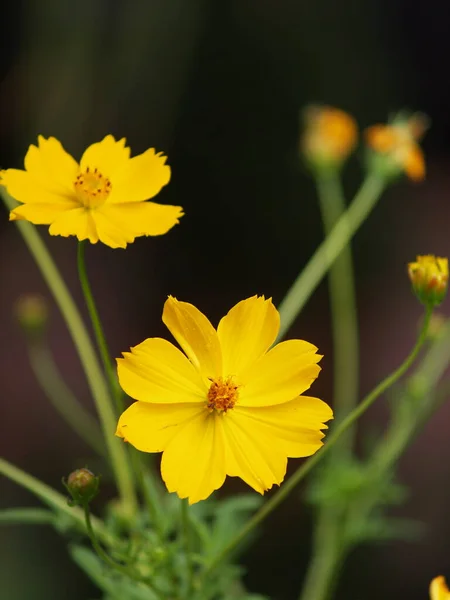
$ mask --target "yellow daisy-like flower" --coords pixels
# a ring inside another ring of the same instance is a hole
[[[447,293],[449,274],[448,259],[437,257],[433,255],[426,255],[422,256],[417,256],[416,262],[408,263],[408,274],[412,284],[414,292],[422,304],[437,306],[442,303]]]
[[[75,236],[81,241],[87,239],[92,243],[100,241],[113,248],[124,248],[137,237],[162,235],[172,228],[183,214],[182,207],[163,205],[145,201],[153,197],[169,182],[171,173],[169,166],[165,164],[166,157],[152,149],[130,159],[130,148],[125,146],[125,137],[117,142],[112,135],[108,135],[100,142],[93,144],[86,149],[79,164],[65,151],[58,139],[39,136],[37,146],[31,144],[25,158],[25,170],[9,169],[0,172],[1,182],[14,198],[22,204],[10,212],[10,220],[23,219],[36,224],[50,225],[50,235]]]
[[[430,600],[450,600],[450,591],[447,586],[445,578],[442,576],[438,576],[431,581],[429,590],[430,596]]]
[[[379,124],[369,127],[365,133],[368,145],[376,152],[382,155],[392,163],[393,170],[403,171],[407,174],[409,178],[415,181],[424,180],[426,171],[424,155],[417,141],[421,139],[427,128],[427,121],[423,115],[415,114],[406,119],[402,117],[396,118],[390,125]]]
[[[169,491],[189,500],[191,504],[206,498],[223,485],[226,475],[239,477],[261,494],[284,480],[288,457],[305,457],[314,454],[322,445],[324,423],[333,417],[328,405],[319,399],[301,395],[318,376],[320,356],[315,346],[303,340],[284,341],[270,349],[279,332],[279,314],[271,300],[255,296],[237,303],[220,322],[216,331],[206,317],[192,305],[169,297],[164,306],[163,321],[183,350],[185,355],[170,342],[159,338],[147,339],[117,360],[119,380],[125,392],[136,400],[120,417],[116,434],[143,452],[162,452],[161,473]]]
[[[343,162],[354,149],[358,136],[358,128],[356,122],[351,115],[335,107],[311,105],[304,111],[305,130],[301,140],[301,150],[310,163],[319,167],[338,166]]]

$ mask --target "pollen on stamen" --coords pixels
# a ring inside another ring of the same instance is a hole
[[[101,205],[107,200],[112,188],[111,183],[108,178],[99,172],[97,168],[91,170],[87,166],[85,172],[77,175],[74,184],[75,191],[81,203],[87,208],[95,208]]]
[[[219,412],[226,412],[234,407],[238,399],[238,387],[231,377],[224,380],[221,376],[211,382],[207,397],[208,402],[207,407],[211,412],[215,410]]]

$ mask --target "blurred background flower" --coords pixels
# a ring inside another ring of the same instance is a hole
[[[157,201],[184,207],[183,223],[161,239],[139,239],[123,254],[104,247],[88,248],[89,269],[113,355],[149,336],[165,336],[160,313],[168,293],[203,307],[214,323],[239,299],[259,293],[278,301],[321,240],[321,224],[313,184],[298,157],[299,112],[311,102],[339,107],[355,117],[361,130],[374,123],[385,123],[390,113],[404,107],[425,112],[433,123],[422,144],[427,158],[427,179],[415,187],[405,179],[391,187],[354,241],[362,344],[362,395],[403,358],[413,342],[420,312],[404,276],[406,263],[417,254],[448,255],[450,118],[448,3],[395,0],[339,1],[231,0],[227,3],[183,0],[68,2],[53,0],[27,1],[4,6],[0,92],[0,167],[22,168],[22,157],[38,134],[58,137],[69,152],[79,157],[84,148],[110,132],[118,138],[125,136],[136,154],[154,146],[169,156],[173,177]],[[62,474],[86,462],[92,452],[70,432],[38,389],[26,359],[25,344],[12,317],[15,300],[22,294],[37,293],[48,299],[52,313],[49,335],[58,366],[85,406],[92,407],[80,365],[65,328],[26,249],[4,210],[0,225],[0,300],[2,408],[0,454],[58,487]],[[427,524],[425,536],[418,542],[383,543],[358,549],[348,562],[337,599],[424,598],[434,573],[450,574],[450,477],[450,453],[447,424],[450,406],[444,405],[401,460],[400,477],[411,493],[399,513]],[[10,600],[96,597],[96,591],[70,560],[59,535],[45,527],[2,528],[0,539],[0,574],[3,595]],[[295,598],[310,554],[310,512],[297,492],[264,526],[265,542],[250,549],[244,558],[249,588],[280,600]],[[322,375],[313,393],[330,402],[332,363],[327,291],[324,283],[298,319],[289,336],[313,341],[324,354]],[[76,240],[45,237],[77,300],[82,301],[76,274]],[[1,506],[30,505],[34,498],[2,479]],[[363,421],[366,434],[378,435],[386,420],[387,410],[381,402]],[[349,161],[344,183],[350,197],[358,187],[362,157],[358,151]],[[232,480],[224,492],[244,490],[243,484]]]

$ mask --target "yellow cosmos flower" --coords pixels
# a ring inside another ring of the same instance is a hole
[[[396,118],[392,123],[387,125],[379,124],[369,127],[365,132],[367,143],[375,152],[381,154],[390,161],[393,172],[398,171],[404,171],[412,180],[419,181],[424,179],[426,170],[424,155],[417,141],[421,139],[427,128],[427,123],[424,116],[416,114],[411,116],[407,120],[403,117]]]
[[[182,207],[163,205],[145,201],[155,196],[170,180],[170,167],[165,164],[166,157],[152,149],[130,159],[130,148],[125,146],[125,138],[118,141],[109,134],[100,142],[92,144],[84,153],[79,164],[65,150],[57,139],[38,136],[38,146],[31,145],[25,157],[25,170],[9,169],[1,172],[1,182],[12,196],[22,204],[10,212],[10,220],[24,219],[36,224],[50,225],[50,235],[75,236],[81,241],[87,239],[92,243],[100,241],[113,248],[124,248],[137,237],[162,235],[174,226],[183,214]]]
[[[437,306],[444,300],[448,288],[449,270],[447,258],[440,258],[433,255],[426,255],[422,256],[417,256],[416,262],[408,263],[408,274],[412,284],[414,292],[422,304]]]
[[[450,600],[450,592],[447,586],[445,578],[442,576],[438,576],[432,580],[430,586],[429,590],[430,596],[430,600]]]
[[[169,297],[164,306],[163,321],[183,350],[184,354],[168,341],[158,338],[147,339],[117,360],[119,380],[125,392],[136,400],[120,417],[116,434],[143,452],[162,452],[161,473],[169,491],[189,500],[191,504],[206,498],[223,485],[226,475],[239,477],[261,494],[284,480],[288,457],[304,457],[314,454],[322,445],[324,423],[333,417],[328,405],[316,398],[299,395],[308,389],[319,373],[317,347],[303,340],[284,341],[270,349],[279,332],[279,314],[271,301],[256,296],[240,302],[221,320],[216,331],[206,317],[192,305]]]
[[[357,125],[353,117],[341,110],[330,106],[314,106],[308,106],[304,113],[305,129],[301,142],[301,149],[306,158],[315,167],[339,166],[353,150],[357,142],[358,132]]]

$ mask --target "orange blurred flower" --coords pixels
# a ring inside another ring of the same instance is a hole
[[[424,155],[418,143],[427,129],[427,118],[421,114],[414,114],[407,118],[403,116],[395,118],[391,124],[379,124],[369,127],[365,132],[365,137],[368,145],[377,153],[389,160],[387,166],[390,173],[395,174],[402,171],[406,173],[409,178],[415,181],[424,180],[426,171]]]
[[[357,124],[353,117],[340,109],[328,106],[322,106],[310,105],[304,112],[305,130],[301,140],[301,151],[309,162],[316,168],[331,167],[338,167],[345,161],[356,145],[358,134]]]

